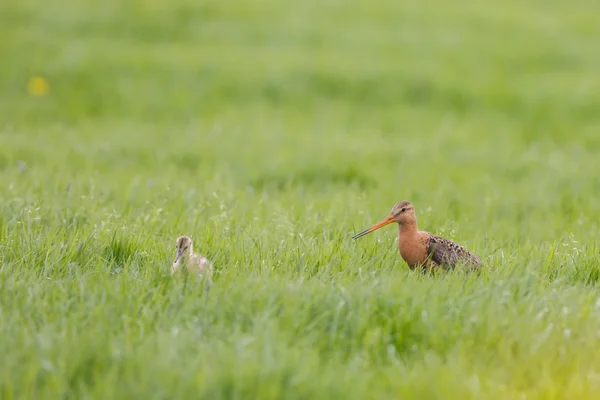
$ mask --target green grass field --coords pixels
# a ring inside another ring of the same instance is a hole
[[[377,1],[216,1],[22,0],[0,4],[0,368],[0,399],[13,399],[577,399],[600,398],[600,51],[600,2],[588,0],[479,2],[474,0]],[[407,199],[416,205],[420,228],[458,241],[486,261],[480,274],[459,270],[431,277],[409,271],[396,249],[397,228],[390,226],[354,242],[350,237],[385,216],[396,202]],[[208,295],[192,280],[170,278],[176,236],[192,235],[198,251],[215,261],[215,283]]]

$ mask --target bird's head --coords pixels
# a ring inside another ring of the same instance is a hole
[[[416,218],[415,211],[414,207],[411,202],[407,201],[402,201],[394,205],[388,217],[379,222],[367,229],[354,236],[353,235],[353,240],[358,238],[374,231],[382,227],[391,223],[396,222],[401,226],[413,223],[416,223]]]
[[[176,257],[173,263],[177,263],[178,260],[183,257],[189,257],[193,252],[193,243],[191,238],[187,236],[181,236],[177,238],[175,248],[176,246]]]

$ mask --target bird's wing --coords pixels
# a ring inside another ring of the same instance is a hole
[[[432,261],[440,265],[447,267],[449,266],[452,267],[456,264],[458,260],[458,256],[456,250],[453,246],[459,246],[448,240],[435,235],[430,234],[428,238],[428,247],[427,251]]]
[[[474,266],[478,266],[481,262],[478,257],[471,253],[465,248],[451,241],[435,235],[430,234],[428,240],[428,253],[433,261],[444,266],[453,268],[456,264],[460,262]]]

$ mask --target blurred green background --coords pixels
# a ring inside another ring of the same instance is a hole
[[[599,266],[600,116],[600,3],[592,1],[508,1],[492,4],[472,0],[378,1],[128,1],[22,0],[0,4],[0,306],[0,392],[3,398],[433,398],[591,398],[600,394],[597,341],[600,334]],[[460,242],[486,261],[481,274],[454,271],[434,278],[410,272],[396,250],[396,229],[389,227],[353,243],[350,236],[384,217],[397,201],[413,201],[421,228]],[[195,284],[169,277],[176,236],[190,234],[198,251],[215,261],[215,286],[207,296]]]

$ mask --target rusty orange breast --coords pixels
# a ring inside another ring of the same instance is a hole
[[[400,254],[404,260],[409,266],[412,269],[422,265],[427,259],[427,241],[419,231],[409,231],[401,228],[399,234],[398,246]]]

